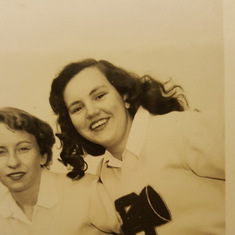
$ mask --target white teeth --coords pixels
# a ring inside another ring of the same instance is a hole
[[[100,120],[92,125],[91,128],[92,129],[94,129],[101,125],[105,124],[106,123],[108,119],[104,119]]]

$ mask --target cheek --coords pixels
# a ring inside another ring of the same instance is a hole
[[[30,176],[31,180],[32,178],[36,178],[39,177],[39,174],[42,168],[41,167],[40,159],[36,159],[38,160],[35,159],[34,161],[30,163],[27,165],[29,172],[31,172]]]
[[[123,101],[121,100],[120,99],[118,103],[116,103],[115,111],[116,110],[118,116],[121,117],[125,117],[128,111],[125,107]]]
[[[24,166],[30,169],[33,168],[31,169],[36,169],[40,167],[40,162],[41,156],[38,151],[40,150],[33,152],[32,152],[21,157],[21,162],[22,166]]]
[[[33,159],[26,161],[22,161],[22,165],[26,168],[30,169],[34,169],[31,171],[34,172],[37,168],[38,165],[40,165],[40,161],[39,163],[38,160],[34,159]]]
[[[107,102],[107,107],[111,110],[118,113],[119,112],[125,110],[124,103],[121,97],[117,94],[115,95],[114,93],[113,95]]]
[[[0,174],[0,182],[4,181],[3,180],[3,175],[1,167],[0,170],[1,171]]]
[[[81,117],[76,116],[74,117],[70,117],[73,125],[78,132],[80,132],[84,127],[85,129],[85,123],[84,119],[80,116]]]
[[[5,159],[0,159],[0,175],[1,177],[2,173],[6,167],[6,161],[3,160]]]

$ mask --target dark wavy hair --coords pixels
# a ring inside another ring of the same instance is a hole
[[[74,169],[68,177],[74,178],[78,176],[83,176],[86,169],[87,169],[87,165],[83,157],[84,154],[89,154],[94,156],[98,156],[104,154],[105,150],[103,146],[90,142],[79,134],[72,123],[66,106],[64,100],[64,90],[66,86],[72,78],[84,69],[93,66],[97,68],[100,72],[104,74],[108,81],[114,86],[121,96],[127,95],[127,99],[126,102],[130,104],[129,112],[133,118],[139,106],[142,106],[154,115],[160,115],[168,113],[172,111],[183,111],[188,105],[188,103],[182,91],[183,91],[182,87],[171,83],[171,81],[164,83],[158,81],[147,75],[140,77],[121,68],[116,66],[109,62],[104,60],[97,61],[93,59],[86,59],[78,62],[68,64],[58,75],[52,82],[49,100],[52,108],[56,115],[58,115],[58,122],[61,132],[56,134],[60,140],[62,145],[62,150],[60,155],[63,163],[72,165]]]
[[[15,130],[24,131],[34,136],[35,136],[37,142],[40,150],[40,154],[43,155],[43,154],[47,154],[47,162],[40,167],[44,167],[49,168],[49,166],[52,162],[52,148],[55,142],[55,139],[53,131],[50,125],[47,123],[32,115],[31,114],[20,109],[15,108],[11,107],[3,107],[5,108],[0,108],[0,123],[2,123],[6,125],[9,129]]]

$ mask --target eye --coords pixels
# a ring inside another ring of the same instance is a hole
[[[30,150],[30,147],[20,147],[18,150],[18,152],[22,153],[27,152]]]
[[[95,100],[99,100],[105,96],[107,94],[103,93],[98,94],[95,98]]]
[[[73,107],[70,112],[73,114],[76,113],[80,112],[82,110],[82,106],[75,106],[77,107]]]
[[[3,149],[1,149],[0,152],[0,158],[2,156],[6,156],[7,155],[7,151]]]

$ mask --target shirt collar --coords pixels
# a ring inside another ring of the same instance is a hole
[[[148,123],[149,113],[148,111],[141,106],[140,106],[136,113],[132,123],[132,126],[129,135],[125,151],[124,150],[123,156],[125,156],[125,153],[128,151],[132,153],[137,157],[139,157],[144,141]],[[104,155],[104,158],[103,162],[112,167],[121,167],[122,165],[122,161],[114,157],[107,150]]]
[[[41,180],[38,198],[37,204],[35,205],[41,206],[46,208],[50,208],[54,206],[58,201],[58,197],[56,191],[54,179],[51,173],[44,169],[43,168],[41,176]],[[12,197],[9,191],[8,190],[2,194],[0,198],[0,215],[3,217],[10,217],[21,218],[23,217],[22,213],[23,213],[15,201]]]
[[[2,194],[0,198],[0,215],[3,217],[9,217],[13,215],[14,214],[19,212],[20,211],[15,208],[18,208],[19,210],[18,206],[15,201],[12,197],[9,191],[8,190]]]
[[[106,162],[108,166],[120,168],[122,165],[122,161],[114,157],[113,156],[110,152],[106,151],[104,155],[103,161],[105,164]]]
[[[148,124],[149,112],[141,106],[140,106],[134,118],[131,129],[128,139],[126,149],[134,154],[138,157],[140,156],[141,149],[142,149],[145,138],[145,136]]]

